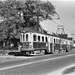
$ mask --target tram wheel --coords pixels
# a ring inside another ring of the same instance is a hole
[[[41,50],[40,54],[41,53],[43,56],[45,54],[45,50]]]

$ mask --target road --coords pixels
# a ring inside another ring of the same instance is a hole
[[[13,60],[5,61],[0,62],[0,75],[43,75],[50,74],[50,73],[65,67],[66,66],[70,65],[75,63],[75,51],[70,52],[64,53],[65,52],[61,53],[53,54],[41,56],[35,56],[34,58],[34,56],[30,58],[29,57],[26,59],[22,58],[24,59],[17,59]],[[54,74],[57,75],[59,74]]]

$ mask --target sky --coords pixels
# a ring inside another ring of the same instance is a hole
[[[58,25],[63,25],[64,27],[65,33],[68,34],[70,35],[68,36],[73,36],[71,35],[72,33],[75,34],[75,0],[50,0],[51,2],[55,7],[56,11],[59,15],[60,16],[60,20],[52,20],[54,21],[49,20],[41,22],[42,27],[46,30],[51,32],[55,32],[56,34],[57,28]],[[48,0],[43,0],[46,1]],[[75,35],[73,35],[74,36],[75,38]]]

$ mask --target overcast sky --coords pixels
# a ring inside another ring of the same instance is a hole
[[[48,31],[52,32],[56,32],[57,28],[58,25],[64,25],[65,31],[66,34],[67,32],[70,36],[71,33],[74,33],[75,35],[75,0],[50,0],[53,5],[55,6],[56,10],[56,11],[60,16],[61,21],[59,20],[54,20],[54,22],[50,21],[51,20],[45,21],[42,23],[42,27]],[[46,1],[48,0],[44,0]],[[56,23],[54,23],[55,21]],[[56,24],[57,22],[58,24]]]

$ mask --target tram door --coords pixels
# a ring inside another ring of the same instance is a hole
[[[45,37],[46,45],[46,49],[48,53],[49,51],[48,52],[49,49],[48,38],[49,37]]]
[[[52,43],[49,42],[48,44],[48,48],[49,52],[52,52]]]
[[[50,50],[50,42],[48,42],[48,52],[52,52]]]
[[[53,52],[53,43],[52,45],[53,39],[50,37],[46,37],[46,47],[48,52],[51,53]]]
[[[52,40],[49,36],[48,41],[48,52],[52,52]]]
[[[52,43],[50,43],[50,51],[53,52],[52,49]]]
[[[53,50],[53,37],[50,37],[50,51],[52,54]]]

